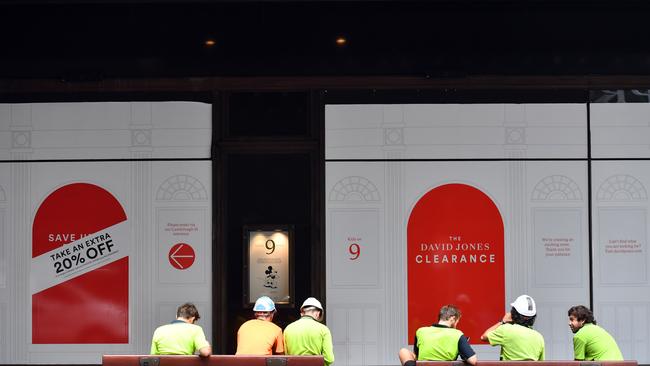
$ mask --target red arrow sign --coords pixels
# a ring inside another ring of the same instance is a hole
[[[183,243],[179,243],[172,246],[169,252],[168,258],[171,265],[175,268],[180,270],[184,270],[192,266],[194,262],[195,258],[195,253],[193,249],[189,244]]]

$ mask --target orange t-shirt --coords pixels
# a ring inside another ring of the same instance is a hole
[[[242,324],[238,331],[237,338],[237,348],[236,355],[261,355],[284,354],[284,348],[282,330],[280,327],[269,321],[253,319]]]

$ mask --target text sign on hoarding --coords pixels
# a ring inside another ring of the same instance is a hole
[[[476,188],[462,184],[448,184],[432,189],[420,198],[412,210],[409,218],[407,231],[408,295],[408,340],[412,342],[416,329],[437,322],[438,309],[447,304],[457,305],[464,316],[459,328],[477,344],[482,332],[503,316],[505,292],[504,273],[504,226],[499,210],[488,196]]]

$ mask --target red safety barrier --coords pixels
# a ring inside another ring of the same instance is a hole
[[[547,361],[483,361],[479,360],[476,366],[638,366],[637,361],[628,360],[624,361],[563,361],[559,360]],[[467,364],[461,361],[417,361],[416,366],[466,366]]]
[[[287,356],[283,355],[273,356],[245,356],[223,355],[214,355],[204,358],[197,356],[155,355],[102,355],[102,366],[324,366],[324,360],[322,356]]]

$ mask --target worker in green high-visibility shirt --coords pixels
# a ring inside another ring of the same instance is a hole
[[[583,305],[572,306],[568,311],[569,321],[569,325],[574,335],[573,339],[574,351],[574,359],[580,361],[584,360],[589,361],[618,361],[623,360],[622,354],[614,338],[604,329],[598,325],[591,310]]]
[[[469,344],[469,339],[457,327],[461,317],[461,311],[453,305],[445,305],[440,309],[438,317],[438,323],[417,329],[414,341],[414,345],[413,352],[403,347],[399,352],[400,363],[405,366],[415,366],[415,360],[444,361],[451,361],[456,360],[459,356],[463,360],[471,365],[475,365],[477,361],[477,357],[474,351]]]
[[[525,295],[520,295],[511,305],[511,310],[505,314],[501,320],[486,330],[481,336],[481,340],[488,341],[492,346],[501,345],[500,359],[504,361],[541,361],[545,359],[545,349],[543,336],[532,328],[536,318],[536,304],[532,297]]]
[[[325,366],[331,365],[334,361],[334,356],[332,338],[331,332],[327,326],[321,323],[324,311],[321,303],[315,297],[309,297],[303,303],[300,309],[301,318],[291,323],[285,328],[284,333],[285,351],[287,355],[323,355]]]
[[[199,325],[195,324],[200,317],[199,313],[194,304],[190,303],[186,303],[178,307],[176,315],[177,319],[168,324],[158,327],[153,334],[150,353],[153,355],[191,355],[197,353],[203,357],[207,357],[211,355],[212,349],[204,334],[203,330]]]

